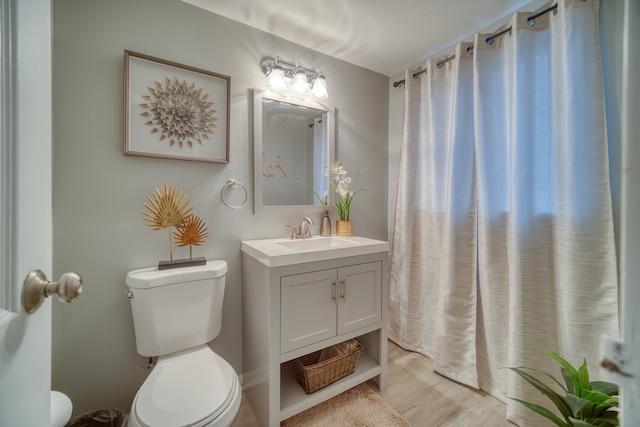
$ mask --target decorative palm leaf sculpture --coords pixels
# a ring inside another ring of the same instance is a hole
[[[147,197],[148,203],[143,204],[149,212],[142,212],[143,218],[154,230],[161,230],[169,228],[169,244],[171,261],[173,261],[172,246],[172,238],[171,227],[179,227],[183,222],[185,218],[193,210],[189,206],[190,201],[186,199],[187,195],[182,195],[181,192],[172,186],[165,186],[159,189]]]
[[[190,214],[185,217],[183,221],[174,234],[178,246],[181,247],[189,245],[190,255],[190,259],[192,259],[192,246],[200,246],[205,240],[208,235],[208,230],[205,226],[205,223],[197,216]]]

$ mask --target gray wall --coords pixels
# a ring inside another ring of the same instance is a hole
[[[195,249],[195,255],[225,259],[229,263],[222,332],[211,346],[241,372],[241,240],[288,235],[284,225],[300,220],[297,215],[252,215],[252,117],[249,87],[264,88],[266,81],[258,66],[262,57],[278,55],[289,64],[299,60],[306,66],[323,68],[331,97],[326,101],[337,108],[337,156],[351,172],[372,168],[358,181],[364,189],[353,202],[354,233],[378,239],[387,239],[387,188],[388,78],[204,11],[176,0],[54,0],[53,77],[54,144],[53,155],[54,276],[73,270],[82,273],[86,284],[81,298],[70,306],[54,302],[53,327],[53,388],[67,393],[73,401],[75,414],[98,408],[119,407],[128,412],[133,395],[148,373],[141,369],[147,360],[136,353],[129,302],[124,295],[126,272],[151,265],[168,258],[166,231],[152,231],[140,217],[146,197],[157,187],[169,183],[189,195],[196,213],[208,224],[209,238],[203,247]],[[229,165],[123,156],[123,49],[131,50],[231,76],[230,120],[231,148]],[[250,191],[249,203],[242,209],[232,210],[221,205],[219,191],[230,177],[244,183]],[[174,258],[188,257],[188,249],[174,249]]]

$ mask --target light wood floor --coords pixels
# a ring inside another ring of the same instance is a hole
[[[420,354],[404,350],[389,340],[388,353],[388,377],[387,388],[379,394],[414,427],[513,427],[513,424],[505,420],[506,406],[498,400],[487,394],[456,383],[433,372],[433,364],[430,359]],[[254,427],[258,425],[249,405],[244,396],[240,411],[232,427]],[[378,390],[374,384],[373,389]]]

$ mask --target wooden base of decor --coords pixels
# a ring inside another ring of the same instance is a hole
[[[337,220],[336,223],[336,235],[341,236],[352,236],[352,221],[350,220]]]
[[[160,261],[158,265],[158,270],[164,270],[168,269],[195,266],[206,265],[207,261],[205,257],[198,257],[196,258],[188,259],[184,259],[169,261]]]

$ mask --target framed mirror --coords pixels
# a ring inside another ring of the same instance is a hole
[[[325,194],[330,195],[326,165],[334,164],[334,142],[335,136],[334,109],[318,102],[297,99],[255,89],[254,94],[254,212],[258,214],[311,213],[324,211],[328,207],[321,204],[320,199],[325,199]],[[331,205],[330,196],[326,202]]]

